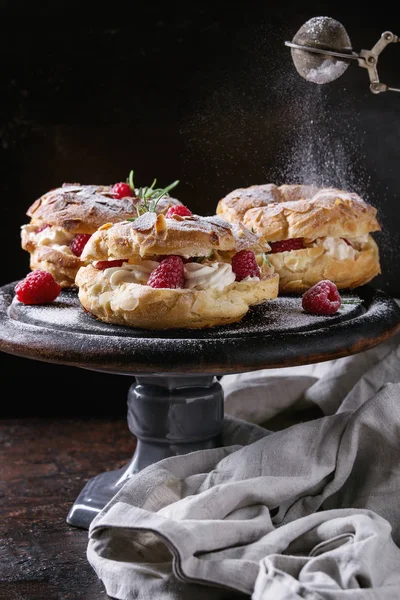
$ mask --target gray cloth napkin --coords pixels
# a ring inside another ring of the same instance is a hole
[[[225,396],[225,412],[253,423],[263,424],[288,409],[292,412],[296,409],[301,410],[311,406],[318,406],[324,414],[329,415],[339,411],[353,410],[375,394],[387,382],[400,382],[400,333],[367,351],[344,358],[303,366],[261,370],[255,372],[227,375],[222,378]]]
[[[165,459],[132,477],[94,520],[90,526],[87,558],[103,583],[108,594],[120,600],[146,599],[175,600],[220,600],[249,597],[255,600],[340,600],[344,599],[389,600],[400,599],[400,379],[400,335],[367,352],[317,365],[258,372],[222,378],[229,415],[226,420],[222,447]],[[275,419],[280,415],[279,397],[285,410],[298,415],[299,422],[288,425]],[[301,419],[311,405],[318,408],[320,418]],[[252,417],[253,424],[231,415],[240,406],[240,416]],[[275,423],[273,428],[259,427],[266,421]]]

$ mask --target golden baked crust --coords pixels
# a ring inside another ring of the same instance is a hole
[[[266,184],[264,185],[255,185],[244,188],[240,188],[232,191],[219,202],[216,213],[231,222],[241,222],[246,212],[251,208],[267,206],[270,202],[279,202],[283,200],[279,188],[274,184]]]
[[[155,289],[149,286],[126,281],[113,288],[105,272],[88,265],[79,269],[76,279],[79,289],[78,293],[80,301],[85,310],[104,322],[140,328],[158,329],[181,328],[206,328],[234,323],[241,320],[251,306],[277,297],[278,293],[279,278],[277,274],[263,275],[259,281],[247,281],[235,282],[220,291],[214,289],[197,291],[192,289]],[[124,294],[130,298],[129,310],[121,307],[120,297]]]
[[[280,201],[285,202],[303,200],[311,197],[318,191],[318,187],[313,185],[295,184],[284,184],[278,187],[280,194]]]
[[[320,281],[328,279],[335,283],[338,289],[351,289],[366,284],[381,272],[380,267],[378,246],[372,237],[368,235],[368,243],[356,253],[354,258],[338,259],[331,255],[321,246],[316,246],[299,250],[268,254],[268,259],[280,276],[279,288],[281,292],[287,293],[296,292],[303,292]]]
[[[249,207],[248,199],[244,199],[243,204],[246,208],[244,212],[240,208],[240,200],[234,212],[231,202],[226,203],[222,198],[217,205],[217,214],[232,222],[242,221],[245,226],[253,231],[264,240],[269,242],[297,238],[304,238],[311,240],[321,237],[358,237],[373,231],[379,231],[381,227],[376,217],[377,211],[374,207],[366,203],[357,194],[332,188],[320,189],[316,191],[312,186],[298,186],[284,185],[279,188],[280,200],[270,202],[264,206]]]
[[[218,202],[216,213],[231,222],[235,222],[242,221],[248,210],[267,206],[272,203],[276,203],[290,201],[305,199],[315,194],[318,188],[310,185],[286,185],[278,186],[274,184],[265,184],[261,185],[254,185],[244,188],[239,188],[231,192]]]
[[[270,246],[266,243],[260,243],[259,238],[240,224],[232,224],[216,216],[206,217],[195,215],[183,217],[176,215],[170,218],[150,212],[143,215],[134,221],[126,221],[112,225],[105,224],[92,236],[85,247],[81,257],[84,261],[124,259],[128,259],[133,256],[147,257],[160,255],[175,254],[186,257],[209,256],[211,249],[223,252],[235,252],[249,248],[258,253],[270,251]]]
[[[60,187],[52,190],[42,196],[31,205],[26,214],[38,225],[45,223],[60,227],[74,234],[81,233],[92,234],[102,225],[109,222],[114,223],[139,216],[136,207],[144,204],[140,198],[128,197],[119,199],[112,196],[112,186],[105,186],[70,184],[65,184]],[[169,206],[182,204],[179,200],[169,197],[160,198],[156,208],[156,212],[163,213],[167,211]]]

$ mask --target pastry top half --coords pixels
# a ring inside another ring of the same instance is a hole
[[[381,229],[377,216],[376,208],[365,202],[357,193],[331,188],[320,188],[304,185],[283,185],[278,187],[273,184],[257,186],[235,190],[219,201],[216,213],[231,222],[242,221],[244,225],[259,235],[265,240],[271,242],[296,238],[304,238],[308,240],[325,237],[357,238]]]
[[[143,199],[136,197],[115,198],[112,192],[112,186],[85,185],[73,184],[65,184],[60,187],[52,190],[37,199],[29,208],[26,214],[37,224],[46,224],[62,228],[68,232],[74,234],[82,233],[89,234],[93,233],[103,224],[109,222],[113,223],[138,216],[137,206],[143,205]],[[165,195],[157,202],[156,212],[166,212],[170,206],[182,204],[179,200]]]
[[[208,256],[212,250],[223,252],[234,253],[244,249],[252,249],[255,253],[266,252],[271,248],[267,242],[260,242],[259,237],[240,224],[232,224],[216,216],[202,217],[197,215],[183,216],[175,215],[168,219],[162,214],[148,212],[133,221],[125,221],[115,224],[105,224],[92,236],[86,245],[81,257],[84,261],[126,259],[136,256],[146,257],[168,255],[178,255],[185,258]]]

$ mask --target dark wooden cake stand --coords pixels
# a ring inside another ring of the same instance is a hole
[[[137,450],[125,468],[100,474],[89,480],[72,506],[66,520],[71,525],[87,529],[94,517],[115,494],[130,476],[148,465],[166,457],[218,446],[223,423],[224,404],[223,391],[217,376],[263,369],[309,364],[346,356],[366,350],[389,338],[400,329],[400,309],[393,298],[366,285],[352,293],[342,294],[343,304],[337,313],[331,317],[308,315],[301,309],[301,296],[281,296],[274,300],[252,308],[240,323],[207,329],[144,330],[105,324],[83,311],[75,291],[63,291],[56,301],[44,306],[29,306],[19,303],[14,296],[16,281],[0,288],[0,351],[27,358],[111,373],[134,376],[128,392],[128,426],[137,439]]]

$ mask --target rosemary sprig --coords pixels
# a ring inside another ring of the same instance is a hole
[[[146,197],[138,196],[143,198],[143,203],[136,205],[137,213],[138,211],[138,217],[145,213],[150,212],[155,212],[155,210],[159,200],[165,195],[169,193],[164,190],[157,189],[158,196],[151,196],[148,203]]]
[[[179,184],[179,179],[173,182],[164,188],[155,188],[157,180],[155,177],[150,187],[148,186],[135,188],[134,175],[134,170],[131,170],[126,181],[136,196],[142,200],[141,204],[136,206],[138,217],[147,212],[155,212],[159,200],[164,196],[169,196],[169,192]],[[127,219],[129,221],[133,221],[137,218]]]

